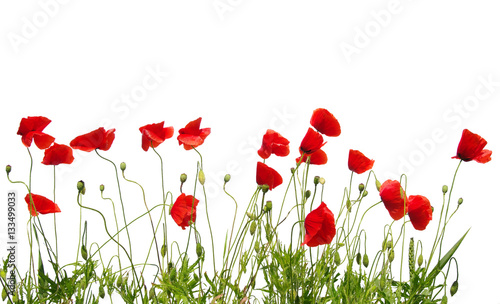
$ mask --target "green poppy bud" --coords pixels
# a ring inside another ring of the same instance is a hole
[[[180,182],[182,183],[186,182],[187,178],[187,175],[184,173],[183,172],[180,176]]]
[[[126,285],[128,281],[128,275],[127,275],[123,277],[123,284],[125,284]]]
[[[358,252],[356,256],[356,261],[359,266],[361,263],[361,253]]]
[[[231,177],[231,175],[230,174],[226,174],[224,177],[224,182],[226,183],[230,181]]]
[[[198,175],[198,179],[201,185],[204,185],[206,178],[205,180],[205,175],[203,171],[204,170],[200,170]]]
[[[257,217],[252,213],[248,212],[246,212],[247,217],[248,217],[252,220],[256,220]]]
[[[116,284],[117,288],[121,288],[123,282],[123,278],[121,274],[117,279]]]
[[[423,262],[423,256],[421,253],[418,258],[418,265],[419,267],[422,266]]]
[[[319,176],[315,176],[313,181],[316,186],[319,182],[320,177]]]
[[[388,256],[389,263],[390,261],[391,263],[394,259],[394,256],[395,254],[393,249],[392,248]]]
[[[442,299],[441,300],[441,304],[447,304],[448,303],[448,299],[446,295],[443,295]]]
[[[365,253],[363,257],[363,264],[365,268],[368,267],[369,263],[369,259],[367,254]]]
[[[267,193],[269,190],[269,185],[265,184],[261,186],[262,190],[263,193]]]
[[[442,190],[443,194],[446,194],[448,191],[448,186],[447,185],[443,185]]]
[[[7,165],[6,168],[6,173],[9,174],[10,174],[12,167],[9,165]]]
[[[387,243],[387,248],[389,249],[393,248],[393,241],[392,240],[388,240]]]
[[[460,206],[463,202],[463,198],[459,198],[458,201],[458,205]]]
[[[260,247],[259,242],[255,242],[254,249],[256,252],[257,253],[259,253],[260,249]]]
[[[346,206],[349,212],[351,212],[351,201],[348,199],[347,198],[346,205]]]
[[[308,189],[305,193],[306,200],[307,199],[311,196],[311,191],[309,190]]]
[[[105,293],[103,285],[101,284],[99,287],[99,295],[103,300],[105,296]]]
[[[126,163],[124,162],[123,161],[120,165],[120,169],[123,171],[126,170]]]
[[[166,244],[163,244],[161,248],[161,253],[162,257],[165,257],[167,251],[167,247]]]
[[[272,208],[272,201],[267,201],[266,204],[267,211],[270,211]]]
[[[319,182],[322,186],[323,185],[325,184],[325,180],[322,176],[319,180]]]
[[[154,299],[156,295],[155,294],[154,288],[151,288],[149,291],[149,297],[150,299]]]
[[[257,225],[255,221],[252,221],[250,228],[250,234],[253,235],[254,235],[255,231],[256,231]]]
[[[380,190],[381,184],[379,180],[377,180],[375,181],[376,185],[376,188],[379,192]]]
[[[362,192],[363,192],[363,191],[365,188],[364,184],[362,183],[360,183],[358,187],[359,191]]]
[[[202,243],[197,243],[196,249],[196,253],[198,257],[201,257],[203,253],[203,248],[201,244]]]
[[[5,300],[7,297],[7,293],[5,288],[3,288],[2,291],[2,301],[6,301]]]
[[[366,190],[364,190],[363,193],[363,197],[366,197],[368,195],[368,191]]]
[[[458,290],[459,284],[458,286],[458,281],[454,281],[450,289],[450,292],[451,296],[454,296]]]
[[[341,263],[341,259],[339,254],[337,250],[334,255],[334,262],[336,265],[340,265]]]
[[[6,272],[2,269],[0,269],[0,277],[4,279],[5,281],[6,277]]]
[[[102,183],[100,186],[100,191],[103,192],[105,188],[105,187]]]
[[[88,255],[87,250],[84,244],[83,246],[82,244],[81,249],[81,255],[84,260],[87,260],[88,259]]]
[[[83,181],[81,180],[77,182],[77,188],[80,193],[85,194],[85,185]]]

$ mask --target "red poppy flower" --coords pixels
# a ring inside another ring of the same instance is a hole
[[[51,146],[45,150],[44,156],[42,164],[49,165],[58,165],[62,163],[65,164],[70,164],[74,161],[73,153],[71,147],[64,145],[60,145],[55,143]]]
[[[266,184],[269,186],[269,190],[273,189],[281,184],[282,184],[283,180],[280,174],[276,171],[262,162],[258,162],[257,165],[257,169],[256,180],[258,185],[262,185]]]
[[[300,245],[302,246],[305,244],[311,247],[315,247],[319,245],[327,244],[331,243],[336,233],[334,217],[333,213],[329,209],[323,201],[320,206],[311,212],[306,216],[304,224],[306,232],[304,242]]]
[[[180,129],[179,132],[180,135],[177,137],[179,145],[183,144],[186,151],[197,147],[201,145],[204,141],[206,137],[210,134],[211,130],[210,128],[206,128],[200,129],[200,126],[202,118],[201,117],[197,119],[188,123],[185,128]]]
[[[167,139],[172,137],[174,131],[173,127],[168,127],[164,128],[164,122],[159,123],[146,125],[140,128],[139,129],[142,134],[142,147],[144,151],[148,151],[149,147],[152,146],[155,148]]]
[[[306,134],[301,143],[300,148],[301,152],[303,152],[307,154],[311,154],[320,149],[326,142],[323,142],[323,138],[321,134],[315,131],[311,128],[309,128]]]
[[[268,129],[266,133],[263,137],[262,144],[261,148],[258,151],[259,156],[265,159],[269,158],[271,154],[274,154],[281,157],[287,156],[289,153],[289,141],[277,132],[273,130]]]
[[[394,220],[398,220],[404,216],[405,212],[405,201],[406,203],[406,211],[408,207],[408,204],[406,195],[399,182],[394,180],[387,180],[381,185],[380,190],[380,195],[383,202],[390,215]]]
[[[319,132],[327,136],[333,137],[337,137],[341,134],[341,130],[340,125],[336,118],[327,110],[322,108],[319,108],[314,111],[310,121],[311,125]]]
[[[113,141],[115,137],[115,129],[111,129],[107,131],[101,127],[100,128],[86,134],[78,136],[70,142],[70,146],[74,149],[78,149],[83,151],[88,152],[98,149],[105,151],[109,150]]]
[[[170,213],[173,219],[184,231],[191,221],[194,222],[196,221],[196,208],[199,202],[199,200],[195,198],[191,195],[186,196],[183,192],[176,200],[174,204],[171,209]]]
[[[364,154],[357,150],[352,150],[351,148],[349,152],[348,163],[348,169],[358,174],[361,174],[369,170],[373,167],[374,161],[367,158]]]
[[[22,136],[22,142],[26,147],[30,147],[33,139],[34,139],[35,143],[39,149],[45,149],[49,147],[54,141],[54,137],[51,136],[42,132],[47,125],[52,121],[45,117],[37,116],[33,117],[22,118],[17,134]]]
[[[37,216],[39,212],[40,213],[43,214],[56,213],[61,212],[57,204],[43,196],[35,194],[32,193],[31,195],[33,202],[33,203],[30,203],[30,197],[29,193],[25,196],[25,200],[28,205],[28,208],[32,216]],[[34,204],[35,209],[34,207],[33,209],[33,204]]]
[[[414,228],[417,230],[424,230],[432,218],[432,209],[431,205],[429,201],[426,197],[419,195],[414,196],[409,196],[408,201],[408,215]]]
[[[303,156],[296,158],[296,163],[299,163],[300,160],[302,164],[306,162],[308,157],[310,157],[310,164],[313,165],[323,165],[327,163],[328,159],[327,154],[322,150],[320,149],[311,154],[304,154]]]
[[[457,151],[457,155],[451,158],[460,159],[466,162],[474,160],[480,163],[486,163],[490,161],[491,157],[492,151],[486,149],[482,149],[487,145],[487,141],[480,136],[471,132],[467,129],[464,129],[462,135],[461,139],[459,143]]]

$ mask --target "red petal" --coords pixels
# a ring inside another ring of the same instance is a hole
[[[408,205],[406,195],[399,182],[394,180],[387,180],[381,185],[380,190],[380,195],[383,202],[390,215],[394,220],[398,220],[404,216],[405,212],[405,201]]]
[[[300,148],[301,151],[307,154],[311,154],[320,149],[326,142],[324,144],[322,135],[311,128],[309,128],[306,134],[301,143]]]
[[[262,162],[258,162],[257,164],[257,168],[256,181],[258,185],[262,185],[266,184],[269,186],[269,190],[271,190],[280,185],[283,181],[281,175],[276,171]]]
[[[107,131],[101,127],[86,134],[78,136],[70,142],[70,146],[74,149],[83,150],[81,151],[89,152],[98,149],[105,151],[109,150],[113,141],[115,137],[115,129],[111,129]]]
[[[32,192],[31,196],[36,210],[37,211],[33,210],[32,206],[30,202],[30,197],[29,193],[25,196],[25,200],[28,205],[28,208],[32,216],[37,216],[39,211],[40,214],[44,214],[55,213],[61,212],[57,204],[43,196],[34,194]]]
[[[296,164],[301,160],[302,163],[306,162],[308,157],[309,157],[311,166],[312,165],[323,165],[327,163],[328,159],[327,154],[322,150],[320,149],[315,152],[311,154],[304,154],[302,157],[302,161],[301,157],[296,158]]]
[[[492,151],[491,150],[483,149],[480,154],[473,159],[479,163],[483,163],[483,164],[488,162],[492,160],[491,159]]]
[[[38,148],[43,150],[46,149],[54,142],[55,138],[47,134],[40,132],[33,132],[29,133],[32,134],[32,138],[33,138],[35,143]]]
[[[191,220],[194,222],[196,221],[196,208],[199,202],[200,201],[196,199],[191,195],[186,196],[183,192],[176,200],[171,210],[171,215],[174,220],[183,230],[188,227]]]
[[[310,247],[315,247],[319,245],[328,244],[332,241],[336,233],[335,227],[334,216],[323,201],[320,206],[314,210],[309,213],[306,217],[304,224],[306,231],[306,233],[304,241],[301,245],[307,244]]]
[[[45,117],[41,116],[34,116],[36,117],[32,117],[22,118],[17,134],[23,136],[29,133],[34,131],[39,132],[43,131],[46,126],[51,122],[51,120]]]
[[[462,136],[457,149],[457,155],[453,158],[459,158],[467,162],[479,157],[481,158],[481,154],[483,149],[486,145],[487,141],[480,136],[476,134],[471,132],[467,129],[464,129],[462,135]]]
[[[72,163],[74,159],[72,149],[68,146],[64,145],[60,145],[55,142],[52,146],[45,150],[44,156],[42,164],[49,165],[70,164]]]
[[[289,141],[278,133],[273,130],[268,129],[263,137],[262,144],[261,148],[258,150],[258,154],[264,159],[270,158],[271,153],[281,157],[289,155]]]
[[[414,196],[409,196],[408,201],[408,213],[410,220],[412,224],[416,230],[425,230],[425,229],[432,218],[432,209],[431,205],[429,201],[426,197],[419,195]]]
[[[310,121],[311,125],[319,132],[326,135],[326,136],[335,137],[339,136],[341,134],[341,130],[340,125],[335,117],[327,110],[322,108],[319,108],[314,111]]]
[[[352,150],[352,148],[349,152],[348,163],[349,170],[350,170],[358,174],[360,174],[372,169],[375,160],[371,160],[364,155],[364,154],[357,150]]]

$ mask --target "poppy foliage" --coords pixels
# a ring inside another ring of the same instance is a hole
[[[70,142],[70,146],[74,149],[81,150],[87,152],[93,151],[97,149],[105,151],[109,150],[115,138],[115,129],[111,129],[106,131],[102,126],[100,128],[85,134],[79,136],[75,138]]]
[[[41,214],[46,214],[62,212],[61,211],[56,203],[47,198],[43,196],[31,193],[31,197],[33,201],[33,203],[30,202],[30,195],[29,193],[25,196],[25,200],[28,206],[28,211],[29,209],[31,216],[36,216],[40,213]],[[34,209],[33,207],[34,204]]]
[[[52,120],[42,116],[35,116],[33,117],[22,118],[17,134],[22,136],[21,140],[23,144],[27,147],[31,146],[33,139],[38,149],[45,149],[49,147],[54,141],[54,137],[42,132],[45,128]]]
[[[167,139],[172,137],[174,132],[174,127],[164,127],[164,122],[160,122],[162,123],[149,124],[139,128],[142,135],[142,149],[147,152],[151,146],[155,148],[162,143]]]
[[[180,226],[184,231],[191,221],[194,222],[196,221],[196,210],[199,200],[195,198],[191,195],[186,196],[183,192],[176,200],[171,209],[170,213],[173,219],[179,227]]]
[[[467,129],[464,129],[462,135],[461,139],[458,146],[456,156],[451,157],[455,159],[460,159],[466,162],[473,160],[479,163],[486,163],[490,161],[492,152],[491,150],[484,149],[487,143],[487,141],[480,136],[476,134],[471,132]]]
[[[319,245],[327,244],[331,243],[336,233],[334,215],[324,202],[322,202],[319,207],[312,211],[306,216],[305,220],[304,225],[306,232],[305,236],[304,241],[301,245],[307,245],[310,247],[315,247]]]
[[[73,151],[70,147],[66,145],[62,145],[55,143],[44,151],[44,156],[42,164],[49,165],[70,164],[74,161]]]
[[[179,136],[177,137],[179,145],[183,145],[185,150],[189,150],[197,147],[204,143],[204,141],[211,132],[211,128],[200,128],[202,118],[201,117],[197,119],[190,122],[183,128],[179,129]]]

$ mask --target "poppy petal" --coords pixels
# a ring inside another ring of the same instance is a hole
[[[28,205],[28,208],[32,216],[36,216],[39,214],[37,213],[43,214],[56,213],[61,212],[57,204],[43,196],[31,193],[31,197],[34,203],[30,203],[30,195],[29,193],[25,196],[25,200]],[[32,204],[34,204],[34,209]]]
[[[432,218],[432,209],[431,205],[429,201],[426,197],[419,195],[414,196],[409,196],[408,201],[408,215],[412,224],[416,230],[425,230],[425,229]]]
[[[349,152],[348,163],[348,169],[358,174],[361,174],[373,168],[374,160],[371,160],[364,155],[364,154],[357,150],[352,150],[352,148]]]
[[[55,143],[52,146],[45,150],[44,156],[42,164],[49,165],[70,164],[74,161],[73,151],[70,146],[62,145]]]
[[[257,169],[256,180],[257,184],[262,186],[262,185],[266,184],[269,186],[269,190],[273,189],[281,184],[282,184],[283,180],[280,174],[276,171],[262,162],[258,162],[257,165]]]
[[[336,137],[341,134],[341,130],[340,125],[336,118],[328,110],[321,108],[317,108],[319,109],[314,110],[310,122],[313,127],[319,132],[327,136],[332,137]]]
[[[323,142],[323,138],[321,134],[315,131],[311,128],[309,128],[301,143],[300,148],[301,151],[307,154],[311,154],[320,149],[326,142]]]
[[[304,241],[301,245],[302,246],[306,244],[310,247],[315,247],[319,245],[327,244],[331,243],[336,233],[334,215],[323,201],[320,206],[308,214],[305,219],[304,225],[306,232],[305,236]]]
[[[394,220],[398,220],[402,218],[406,212],[405,211],[405,202],[407,211],[408,205],[406,195],[399,182],[394,180],[387,180],[381,185],[379,194],[384,204],[390,215]]]
[[[173,219],[179,227],[180,226],[184,231],[188,227],[191,220],[194,222],[196,221],[196,210],[199,200],[195,198],[191,195],[186,196],[183,192],[176,200],[172,208],[170,213]]]
[[[488,152],[483,152],[483,148],[487,145],[487,141],[480,136],[476,134],[471,132],[467,129],[464,129],[462,135],[461,139],[458,146],[456,156],[451,158],[460,159],[466,162],[473,160],[475,160],[481,163],[489,162],[488,156]]]

